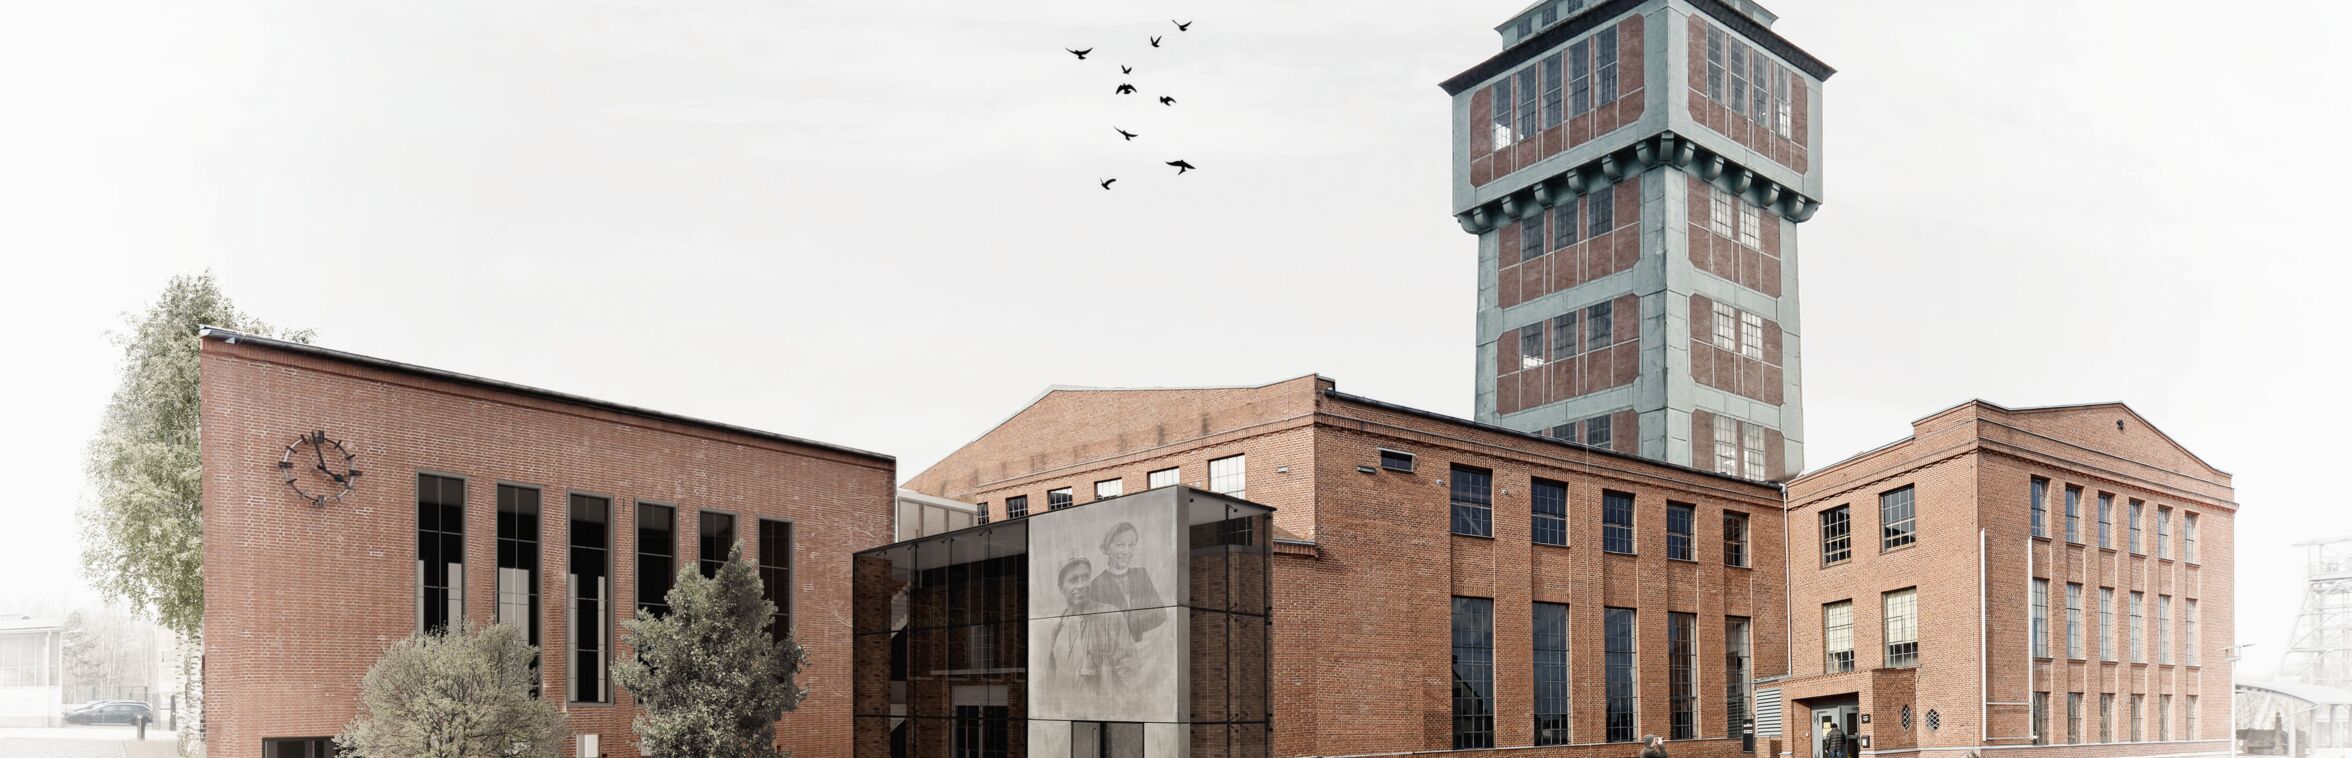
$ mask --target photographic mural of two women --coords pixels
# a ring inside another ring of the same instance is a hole
[[[1106,501],[1033,522],[1031,536],[1031,587],[1048,591],[1031,591],[1031,717],[1036,718],[1135,721],[1173,721],[1177,715],[1175,677],[1178,655],[1172,617],[1178,567],[1176,521],[1166,508],[1155,514],[1118,501]]]

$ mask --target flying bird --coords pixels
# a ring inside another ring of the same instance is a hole
[[[1100,180],[1099,183],[1104,190],[1109,190],[1111,184],[1118,180],[1115,178],[1106,179]]]
[[[1125,141],[1131,141],[1139,135],[1135,133],[1128,132],[1123,129],[1114,126],[1114,130],[1121,134]]]
[[[1120,67],[1123,75],[1132,73],[1132,68],[1125,65],[1121,65]]]
[[[1079,60],[1083,60],[1095,49],[1090,47],[1084,50],[1066,49],[1066,51],[1074,55]]]
[[[1187,31],[1192,22],[1177,22],[1172,19],[1171,21],[1181,33]]]
[[[1126,83],[1122,83],[1116,88],[1115,93],[1124,95],[1127,94],[1133,94],[1136,90],[1133,85]]]
[[[1174,98],[1167,96],[1161,96],[1158,101],[1165,105],[1171,106],[1175,104]]]
[[[1150,37],[1150,47],[1157,48],[1161,47],[1161,37],[1157,36]]]
[[[1178,174],[1180,175],[1196,168],[1184,160],[1180,160],[1170,161],[1165,164],[1179,169]]]

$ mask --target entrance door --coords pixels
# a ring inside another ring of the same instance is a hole
[[[1813,758],[1832,758],[1830,747],[1825,741],[1827,730],[1825,723],[1835,723],[1840,731],[1844,743],[1834,758],[1858,758],[1858,705],[1835,705],[1830,706],[1818,706],[1811,709],[1810,730],[1813,742]]]

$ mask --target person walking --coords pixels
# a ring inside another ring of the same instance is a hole
[[[1823,752],[1820,758],[1847,758],[1846,734],[1833,719],[1824,718],[1823,723]]]

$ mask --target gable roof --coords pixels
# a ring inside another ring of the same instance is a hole
[[[2131,422],[2120,430],[2128,434],[2148,433],[2187,460],[2215,474],[2230,476],[2228,472],[2213,465],[2162,430],[2123,401],[2111,401],[2032,407],[2012,409],[1979,400],[1977,402],[2004,412],[2021,421],[2038,420],[2032,417],[2045,417],[2061,419],[2119,412],[2128,416]],[[2043,431],[2064,440],[2067,433],[2062,429],[2044,429]],[[2076,439],[2068,442],[2082,442]]]

